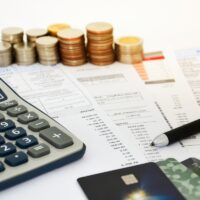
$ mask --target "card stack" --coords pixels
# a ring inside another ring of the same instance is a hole
[[[112,200],[110,199],[119,200],[200,200],[200,161],[194,158],[187,159],[181,163],[176,160],[172,158],[167,159],[156,163],[148,163],[131,167],[124,168],[112,171],[102,173],[79,178],[78,181],[86,195],[89,200]]]

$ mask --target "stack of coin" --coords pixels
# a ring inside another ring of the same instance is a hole
[[[48,31],[51,36],[55,36],[56,37],[58,32],[61,30],[67,29],[70,28],[70,25],[61,23],[57,24],[53,24],[48,26]]]
[[[57,35],[59,39],[59,46],[60,50],[61,60],[64,65],[74,66],[78,66],[84,64],[86,61],[86,56],[85,41],[84,34],[81,30],[77,29],[70,29],[72,28],[68,29],[62,30],[57,33]]]
[[[41,64],[48,65],[53,65],[57,64],[59,60],[57,44],[58,44],[58,39],[54,37],[50,36],[43,36],[45,37],[41,37],[36,40],[36,44],[37,52],[39,57],[39,61]]]
[[[115,42],[115,49],[116,57],[118,61],[123,63],[130,64],[139,63],[143,61],[143,41],[141,38],[133,36],[128,36],[126,37],[122,37],[118,38]]]
[[[26,32],[27,38],[28,43],[35,43],[36,39],[40,37],[45,36],[49,33],[48,32],[46,29],[41,29],[35,28],[37,29],[31,29]]]
[[[0,67],[2,67],[10,65],[12,62],[12,49],[11,44],[7,43],[0,43]]]
[[[87,44],[87,49],[90,62],[97,65],[106,65],[110,64],[114,62],[115,58],[113,50],[113,28],[111,24],[102,22],[95,22],[97,23],[93,23],[89,24],[86,26],[88,43]]]
[[[36,62],[36,53],[35,44],[16,44],[14,45],[15,59],[16,63],[20,65],[30,65]]]
[[[23,29],[22,29],[18,27],[9,27],[2,30],[2,40],[5,42],[7,42],[11,44],[23,43]]]

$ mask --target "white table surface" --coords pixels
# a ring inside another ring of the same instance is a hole
[[[161,50],[166,47],[170,46],[174,48],[191,47],[200,47],[200,0],[135,0],[54,0],[1,0],[0,5],[0,29],[9,26],[18,26],[22,27],[26,30],[30,28],[41,27],[46,27],[50,24],[60,22],[69,23],[72,27],[80,28],[84,30],[87,23],[98,21],[106,21],[112,23],[114,27],[114,36],[131,35],[138,35],[144,39],[144,51]],[[65,197],[61,196],[57,193],[56,184],[54,183],[45,182],[45,177],[51,176],[53,182],[53,177],[62,176],[62,170],[56,170],[44,175],[40,182],[37,181],[38,185],[30,184],[22,184],[4,191],[0,193],[0,199],[3,200],[28,200],[26,199],[36,200],[45,198],[45,195],[48,191],[48,200],[55,199],[63,199],[68,200],[67,195]],[[41,188],[45,189],[43,194]]]

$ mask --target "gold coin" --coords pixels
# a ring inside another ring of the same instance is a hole
[[[116,44],[120,45],[121,46],[131,46],[142,45],[143,42],[141,38],[134,36],[124,36],[126,37],[121,37],[116,40]]]
[[[62,23],[57,23],[59,24],[53,24],[48,26],[48,32],[53,36],[57,36],[57,32],[61,30],[71,28],[70,25]]]
[[[113,29],[112,25],[108,23],[104,22],[93,22],[95,23],[91,23],[86,26],[86,30],[91,34],[93,33],[94,34],[101,34],[112,33]]]

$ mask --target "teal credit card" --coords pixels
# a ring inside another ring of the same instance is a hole
[[[181,163],[180,163],[176,160],[172,158],[170,158],[163,161],[161,161],[157,163],[158,165],[165,174],[170,180],[177,188],[182,195],[188,200],[200,200],[200,177],[191,170],[185,166]]]

